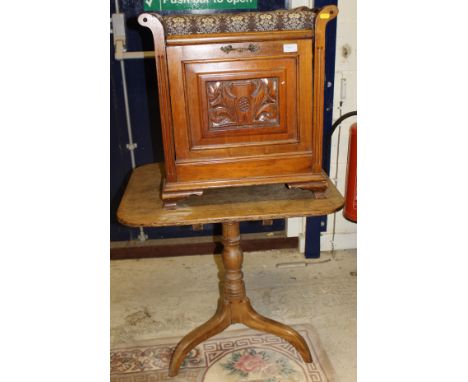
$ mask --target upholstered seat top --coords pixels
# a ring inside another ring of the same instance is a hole
[[[248,32],[257,32],[314,29],[314,22],[317,14],[317,10],[304,7],[301,7],[289,10],[281,10],[266,12],[221,13],[197,15],[190,14],[184,15],[176,15],[162,16],[155,14],[162,22],[167,36],[178,35],[205,34],[225,33]]]

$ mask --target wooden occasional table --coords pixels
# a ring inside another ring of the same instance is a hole
[[[217,311],[211,319],[185,336],[178,344],[170,361],[169,376],[176,376],[183,360],[190,350],[202,342],[227,328],[231,324],[240,323],[257,330],[268,332],[283,338],[289,342],[298,350],[305,362],[312,362],[311,354],[305,341],[299,333],[290,327],[262,316],[253,309],[246,294],[242,270],[243,257],[240,242],[239,222],[245,221],[307,216],[316,216],[329,214],[341,209],[345,200],[330,181],[323,198],[315,199],[312,192],[299,189],[288,189],[282,184],[212,189],[206,190],[203,196],[192,196],[179,203],[177,209],[165,209],[160,197],[162,164],[155,163],[139,167],[133,171],[117,213],[119,221],[124,225],[138,227],[150,227],[222,223],[223,241],[224,248],[222,254],[225,273],[223,291]]]

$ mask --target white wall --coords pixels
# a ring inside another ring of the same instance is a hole
[[[356,85],[357,73],[357,65],[356,54],[357,50],[356,37],[356,12],[356,0],[338,1],[339,12],[337,20],[337,37],[335,70],[334,101],[333,120],[338,119],[340,115],[357,109],[357,89]],[[321,250],[325,251],[333,249],[332,242],[335,249],[356,248],[356,224],[350,222],[343,218],[341,211],[333,215],[329,215],[328,219],[327,230],[321,237]],[[345,187],[349,126],[356,121],[356,117],[352,117],[345,120],[341,127],[341,135],[338,143],[339,128],[335,131],[332,141],[330,176],[337,186],[340,192],[344,195]],[[291,0],[291,7],[304,6],[313,7],[313,0]],[[289,230],[288,234],[292,235],[305,225],[295,221],[288,222]],[[346,80],[346,97],[343,101],[340,114],[341,78]],[[348,49],[349,55],[344,58],[343,51],[344,47]],[[334,241],[333,239],[333,225],[336,216]],[[303,249],[303,242],[299,249]]]
[[[343,101],[341,112],[343,114],[357,109],[357,93],[356,89],[357,69],[356,54],[357,50],[356,37],[356,12],[356,0],[338,1],[339,12],[337,20],[337,36],[335,70],[334,99],[333,121],[340,117],[341,78],[346,81],[346,97]],[[333,136],[330,172],[330,176],[335,183],[340,192],[344,195],[345,190],[349,127],[352,123],[356,121],[356,117],[352,117],[345,120],[341,126],[341,133],[339,143],[338,139],[339,133],[338,127]],[[356,237],[357,225],[345,220],[341,211],[328,217],[327,231],[321,237],[321,250],[332,250],[332,237],[333,223],[336,215],[334,247],[337,249],[356,248]],[[349,54],[346,58],[343,53],[344,48],[348,50]],[[337,150],[339,145],[339,153]]]

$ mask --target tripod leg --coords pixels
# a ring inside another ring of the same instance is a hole
[[[199,344],[209,338],[221,332],[231,324],[229,312],[221,303],[219,309],[212,318],[185,336],[178,344],[172,356],[169,368],[169,376],[173,377],[177,375],[180,366],[188,353]]]
[[[307,344],[302,336],[294,329],[288,326],[265,317],[256,312],[248,302],[244,306],[245,311],[242,315],[242,323],[250,328],[270,333],[275,335],[284,339],[294,346],[301,355],[305,363],[312,363],[312,357]]]

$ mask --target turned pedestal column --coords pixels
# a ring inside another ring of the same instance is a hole
[[[243,256],[240,244],[239,222],[228,222],[223,224],[223,247],[222,258],[225,270],[223,289],[223,295],[218,305],[218,309],[213,317],[205,323],[188,334],[179,342],[173,354],[170,364],[169,375],[173,376],[177,375],[179,367],[188,353],[201,342],[219,333],[233,323],[241,323],[251,328],[273,334],[283,338],[289,342],[298,350],[305,362],[312,362],[311,354],[305,341],[299,333],[290,327],[262,316],[253,309],[246,294],[242,270]]]

